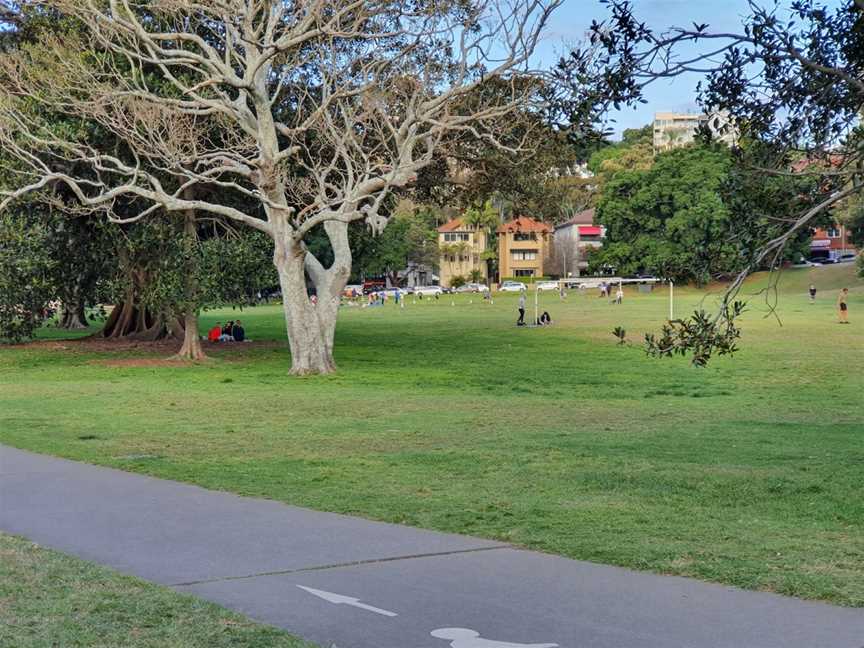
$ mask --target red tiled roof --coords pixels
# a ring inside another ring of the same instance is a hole
[[[594,225],[595,209],[592,208],[579,213],[569,220],[557,226],[560,227],[570,225]]]
[[[519,217],[511,221],[502,225],[497,228],[497,233],[516,232],[552,232],[553,228],[548,224],[526,217]]]
[[[818,165],[834,167],[841,167],[846,161],[842,155],[836,154],[827,154],[820,157],[803,158],[792,163],[791,168],[793,172],[800,173],[807,170],[809,167]]]
[[[439,233],[443,233],[456,231],[463,227],[462,219],[456,218],[438,227],[437,230]]]

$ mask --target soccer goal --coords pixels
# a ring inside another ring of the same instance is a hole
[[[674,282],[670,280],[665,280],[654,278],[593,277],[572,277],[558,280],[558,291],[560,295],[566,289],[571,289],[575,288],[580,290],[599,289],[604,282],[609,288],[616,287],[623,288],[624,284],[659,285],[668,284],[669,291],[668,293],[669,321],[674,320]],[[540,296],[540,291],[535,283],[534,297],[535,313],[534,321],[537,322],[539,318]]]

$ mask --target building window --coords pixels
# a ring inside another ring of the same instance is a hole
[[[514,277],[533,277],[535,272],[534,269],[514,269]]]
[[[537,249],[533,250],[513,250],[511,252],[513,260],[525,261],[526,260],[535,260],[537,257]]]
[[[448,242],[465,241],[469,241],[470,237],[469,233],[453,232],[449,233],[444,233],[444,240]]]
[[[841,234],[840,235],[840,231],[838,228],[834,228],[832,227],[827,230],[828,237],[831,238],[840,238]]]
[[[514,241],[525,241],[536,240],[536,234],[533,232],[518,232],[518,231],[514,233]]]

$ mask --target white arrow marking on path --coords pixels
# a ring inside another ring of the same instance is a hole
[[[481,638],[480,633],[473,630],[464,628],[443,628],[430,632],[431,636],[437,638],[451,641],[451,648],[559,648],[559,644],[555,643],[533,644],[526,644],[495,641]]]
[[[313,595],[331,603],[338,605],[342,604],[361,609],[381,615],[389,617],[394,617],[398,616],[396,613],[385,610],[361,603],[359,599],[315,589],[299,585],[297,587]]]

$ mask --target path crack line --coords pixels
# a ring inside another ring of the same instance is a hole
[[[355,561],[282,570],[263,572],[237,576],[230,576],[169,584],[170,587],[183,587],[221,582],[290,574],[335,569],[374,564],[416,559],[492,551],[512,548],[509,544],[496,546],[441,552],[408,555]]]

